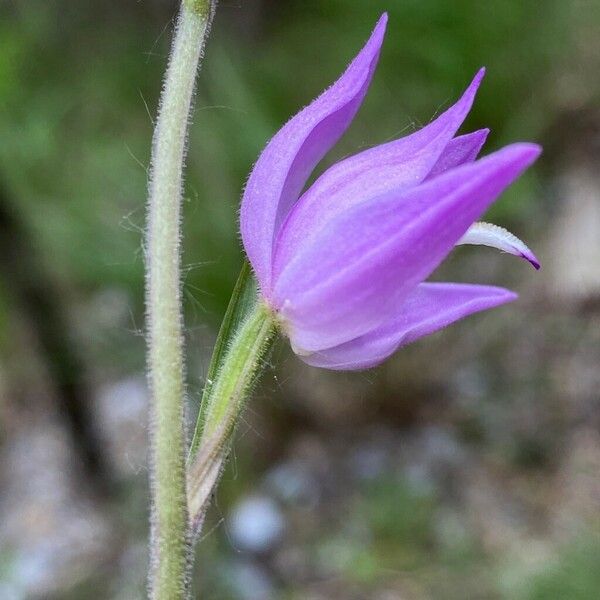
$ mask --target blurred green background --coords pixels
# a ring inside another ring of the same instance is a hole
[[[486,152],[517,139],[541,142],[546,150],[539,163],[503,196],[488,216],[530,242],[544,265],[537,274],[518,261],[482,248],[460,248],[435,277],[504,285],[520,291],[520,302],[470,319],[402,351],[380,369],[359,374],[328,373],[302,366],[281,344],[238,433],[235,451],[198,548],[195,589],[205,599],[423,600],[430,599],[593,600],[600,589],[600,207],[600,4],[592,0],[506,0],[499,2],[424,0],[221,0],[199,82],[189,147],[185,198],[184,275],[190,414],[193,419],[216,332],[241,262],[236,213],[244,181],[261,148],[282,123],[330,84],[360,47],[382,10],[390,12],[388,34],[370,93],[349,132],[320,168],[359,149],[411,132],[451,104],[482,64],[489,70],[465,129],[492,128]],[[178,3],[165,0],[119,2],[6,0],[0,3],[0,599],[138,598],[144,595],[147,533],[146,394],[144,379],[143,239],[147,169],[152,126]]]

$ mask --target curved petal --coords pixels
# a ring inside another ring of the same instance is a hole
[[[462,164],[473,162],[477,157],[486,140],[490,130],[486,128],[471,133],[456,137],[450,141],[427,176],[428,180],[438,176],[450,169],[454,168]]]
[[[439,330],[469,315],[501,305],[516,299],[517,295],[510,291],[499,287],[452,283],[424,283],[417,286],[390,320],[369,333],[344,344],[305,356],[299,356],[303,361],[314,366],[338,370],[354,370],[370,368],[380,363],[394,353],[398,348]]]
[[[287,221],[280,232],[280,237],[285,236],[285,244],[276,243],[273,277],[277,276],[307,237],[314,235],[333,218],[356,204],[392,191],[397,193],[421,183],[445,155],[443,165],[460,164],[456,161],[462,156],[468,159],[476,145],[478,151],[482,143],[480,131],[476,135],[476,144],[471,137],[466,140],[452,142],[453,137],[467,115],[473,103],[475,95],[486,70],[482,68],[457,102],[431,123],[411,135],[369,149],[337,163],[324,172],[303,195],[290,213]]]
[[[315,166],[342,135],[352,120],[364,98],[377,62],[385,31],[388,16],[384,14],[377,24],[369,40],[344,73],[331,87],[294,117],[276,133],[261,154],[251,173],[244,192],[241,207],[241,233],[244,246],[264,293],[270,289],[271,279],[273,243],[279,227],[292,205],[297,199],[309,175]]]
[[[470,226],[514,179],[538,157],[541,148],[534,144],[514,144],[474,163],[458,167],[401,195],[389,194],[371,202],[359,204],[336,218],[297,253],[275,282],[271,301],[287,324],[288,332],[296,347],[310,352],[337,345],[364,334],[380,324],[390,315],[390,311],[436,268]]]
[[[477,245],[483,245],[495,248],[526,260],[538,271],[541,266],[539,260],[526,244],[509,231],[497,225],[485,222],[479,222],[473,224],[467,231],[463,237],[459,239],[456,245],[470,244]]]

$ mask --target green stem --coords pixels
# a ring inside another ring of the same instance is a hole
[[[239,328],[222,361],[221,366],[205,400],[205,416],[198,450],[193,459],[188,470],[188,503],[193,530],[197,533],[201,525],[209,498],[217,482],[229,450],[232,434],[241,414],[245,402],[265,363],[264,359],[276,338],[276,323],[272,311],[259,300]]]
[[[184,371],[180,279],[180,221],[184,154],[197,70],[208,28],[213,14],[212,3],[208,0],[184,0],[179,16],[163,90],[153,142],[152,165],[149,192],[147,247],[147,292],[149,377],[152,393],[150,436],[151,440],[151,485],[152,503],[151,558],[149,577],[150,597],[156,600],[180,600],[189,596],[188,573],[190,561],[190,536],[186,490],[184,408]]]

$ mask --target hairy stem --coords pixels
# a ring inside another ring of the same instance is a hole
[[[265,355],[271,347],[276,337],[276,324],[271,311],[262,302],[257,302],[240,327],[226,352],[220,369],[210,388],[209,396],[205,400],[205,418],[197,452],[193,458],[188,471],[188,502],[193,533],[198,534],[212,492],[217,482],[229,450],[232,434],[238,421],[247,398],[263,367]]]
[[[151,483],[152,503],[151,556],[149,578],[150,597],[156,600],[175,600],[189,597],[188,566],[190,562],[190,537],[186,493],[184,406],[184,371],[180,279],[180,216],[185,145],[197,71],[206,35],[214,12],[211,0],[184,0],[178,19],[169,64],[166,75],[153,142],[151,176],[149,186],[148,228],[146,244],[148,350],[149,375],[152,394],[151,421]]]

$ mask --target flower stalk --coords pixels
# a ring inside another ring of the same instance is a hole
[[[209,499],[221,473],[231,443],[232,435],[243,409],[245,401],[264,367],[265,359],[276,338],[276,322],[272,312],[263,302],[256,302],[237,331],[224,355],[222,362],[215,379],[207,384],[199,426],[197,448],[193,443],[188,474],[188,504],[192,530],[196,535],[200,530]]]
[[[146,245],[148,357],[149,378],[152,394],[150,433],[151,443],[151,487],[152,503],[151,552],[149,588],[151,598],[158,600],[185,599],[188,595],[188,575],[190,560],[190,540],[186,492],[184,406],[184,372],[180,278],[180,222],[183,173],[186,139],[197,71],[207,33],[214,11],[214,4],[209,0],[184,0],[178,19],[168,67],[163,88],[153,142],[149,190],[148,223]]]

